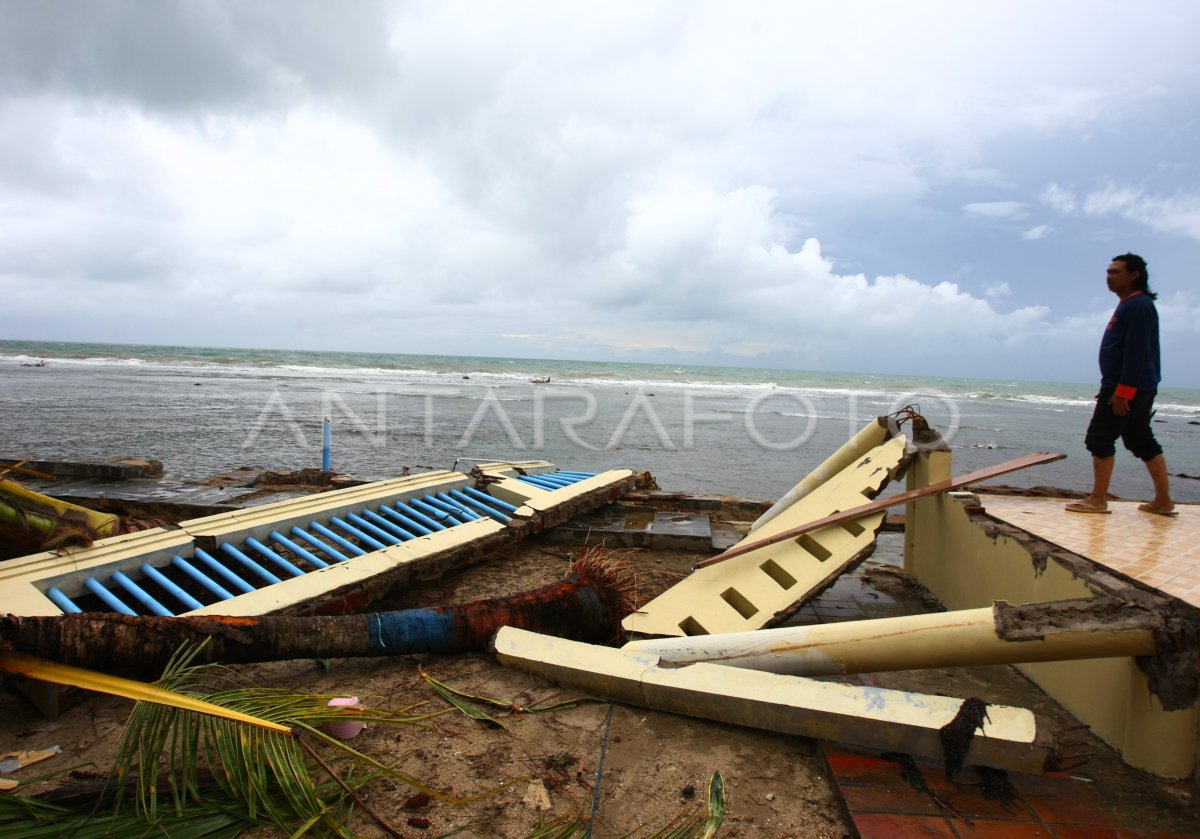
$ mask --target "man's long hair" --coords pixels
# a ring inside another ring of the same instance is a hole
[[[1140,256],[1132,253],[1126,253],[1115,257],[1111,261],[1119,261],[1125,264],[1126,268],[1138,273],[1134,286],[1135,290],[1144,293],[1152,300],[1157,299],[1157,294],[1149,289],[1148,268],[1146,261]]]

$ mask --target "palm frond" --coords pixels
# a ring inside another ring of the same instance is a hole
[[[457,699],[504,709],[516,714],[530,714],[565,709],[592,702],[605,703],[609,700],[588,696],[580,696],[545,705],[522,706],[510,699],[498,699],[469,693],[449,685],[421,670],[420,675],[434,691],[457,707],[463,708]],[[451,695],[457,698],[451,699]]]
[[[185,646],[176,651],[156,684],[138,683],[46,662],[9,657],[2,660],[28,676],[60,679],[65,683],[139,699],[126,723],[109,783],[88,823],[103,823],[105,836],[190,835],[177,826],[194,823],[216,836],[233,835],[254,825],[271,825],[291,835],[350,836],[343,824],[355,789],[383,772],[446,800],[454,800],[392,767],[384,766],[321,731],[318,726],[337,720],[366,720],[394,724],[413,723],[428,718],[399,711],[328,706],[329,698],[250,686],[232,686],[232,672],[216,664],[193,665],[200,646]],[[60,836],[66,814],[50,804],[0,809],[0,820],[6,811],[18,833],[3,830],[5,836]],[[324,761],[318,761],[331,779],[318,781],[310,770],[299,736],[301,732],[354,760],[372,767],[371,772],[341,777]]]
[[[709,808],[709,815],[705,822],[702,839],[712,839],[723,822],[726,810],[726,805],[723,778],[719,771],[714,771],[710,779],[708,804]]]
[[[259,725],[287,733],[287,727],[243,714],[189,697],[182,696],[158,685],[153,685],[45,660],[12,651],[0,650],[0,669],[16,674],[51,682],[124,697],[138,701],[171,705],[200,713],[224,716],[246,724]]]

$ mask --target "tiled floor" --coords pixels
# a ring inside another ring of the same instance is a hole
[[[1070,513],[1063,508],[1067,501],[1059,499],[988,495],[981,491],[979,496],[987,513],[1008,522],[1041,538],[1178,598],[1200,608],[1200,505],[1178,505],[1179,516],[1172,518],[1138,511],[1138,502],[1109,502],[1109,515]]]
[[[1171,839],[1195,834],[1129,830],[1099,800],[1087,783],[1060,773],[1041,776],[1008,775],[1008,795],[997,796],[991,788],[985,795],[982,779],[970,766],[952,783],[946,780],[941,767],[925,762],[910,762],[906,768],[893,756],[883,756],[823,743],[822,748],[833,777],[860,839],[897,839],[913,837],[941,837],[966,839],[970,837],[1069,839],[1088,837],[1095,839]]]

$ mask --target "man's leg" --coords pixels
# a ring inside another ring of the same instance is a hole
[[[1152,504],[1157,509],[1167,511],[1173,510],[1175,505],[1170,496],[1168,473],[1164,455],[1159,454],[1145,464],[1154,484],[1155,494]]]
[[[1108,491],[1115,464],[1115,454],[1114,456],[1104,457],[1093,456],[1093,488],[1090,495],[1078,503],[1091,508],[1101,510],[1107,509]]]
[[[1154,436],[1152,427],[1154,390],[1145,390],[1138,393],[1132,404],[1127,424],[1122,433],[1123,442],[1130,451],[1144,461],[1154,486],[1154,499],[1147,505],[1141,508],[1150,512],[1171,513],[1176,507],[1170,495],[1168,471],[1162,449]]]
[[[1103,390],[1098,394],[1095,408],[1085,436],[1085,446],[1093,458],[1093,487],[1089,495],[1083,499],[1065,505],[1069,512],[1106,512],[1109,487],[1115,464],[1115,450],[1114,445],[1124,426],[1125,418],[1116,416],[1108,402],[1112,392]]]

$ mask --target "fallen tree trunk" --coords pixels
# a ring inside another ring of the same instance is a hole
[[[304,658],[369,657],[424,653],[458,653],[485,649],[490,636],[502,626],[515,626],[575,640],[606,642],[618,637],[621,619],[631,610],[631,578],[617,565],[604,562],[591,553],[577,561],[566,579],[521,594],[458,605],[357,615],[233,617],[229,616],[133,617],[108,612],[28,617],[8,616],[0,621],[0,646],[42,658],[114,674],[149,676],[159,673],[174,652],[183,644],[208,640],[196,662],[246,663]]]

